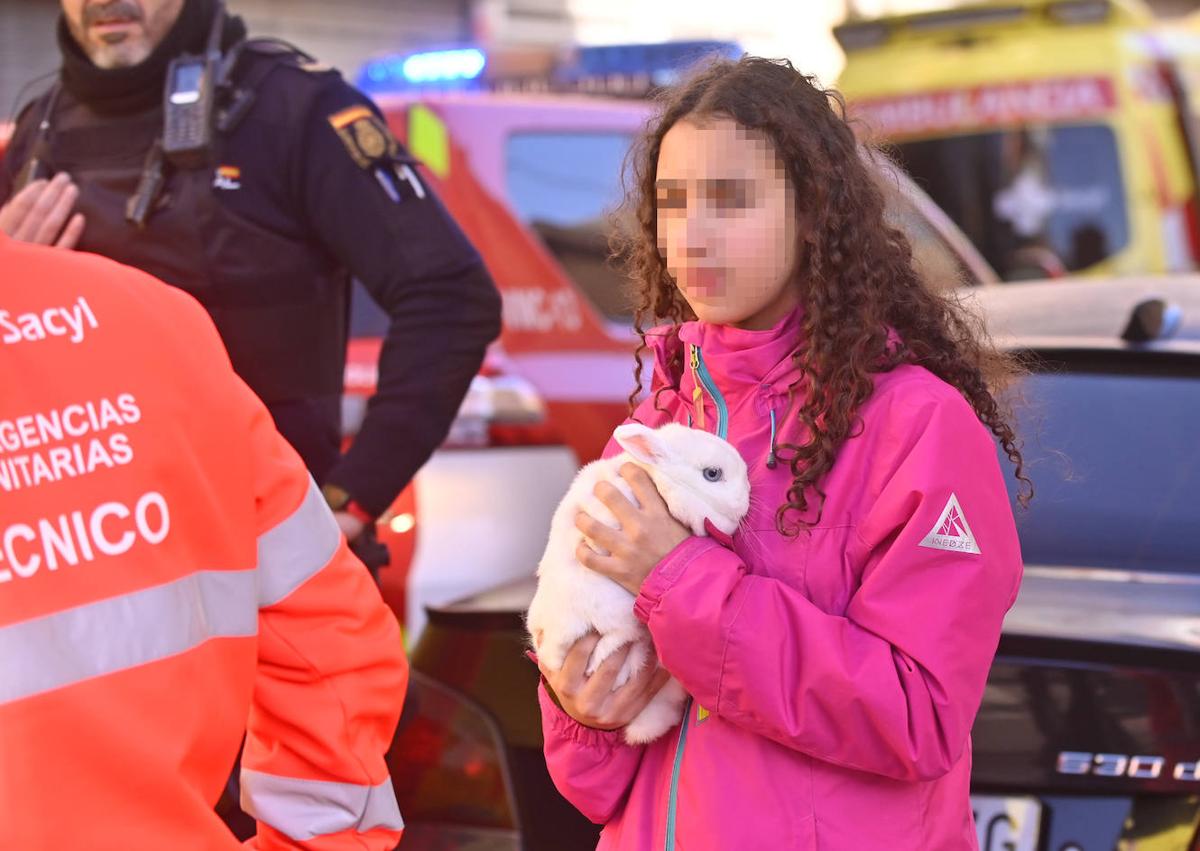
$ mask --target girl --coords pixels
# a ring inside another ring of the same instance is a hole
[[[664,667],[693,697],[680,729],[642,748],[624,744],[619,729],[637,714],[666,674],[650,668],[616,691],[611,686],[625,654],[617,653],[589,678],[583,674],[595,636],[577,642],[562,670],[546,671],[541,700],[548,767],[562,793],[603,829],[600,849],[820,849],[824,851],[929,851],[976,848],[969,798],[970,732],[1006,612],[1016,597],[1021,571],[1020,553],[993,434],[1027,486],[1013,432],[988,388],[1010,365],[975,337],[971,320],[918,279],[905,236],[884,224],[880,179],[832,102],[841,102],[785,63],[748,58],[712,64],[671,93],[639,150],[636,201],[639,228],[629,252],[642,314],[671,320],[641,337],[654,354],[653,390],[632,417],[644,423],[687,422],[727,437],[751,465],[752,509],[734,538],[693,537],[669,515],[647,475],[628,464],[623,471],[641,507],[604,484],[596,492],[621,520],[619,531],[580,514],[580,561],[631,590]]]

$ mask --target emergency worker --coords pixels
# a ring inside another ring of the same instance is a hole
[[[213,811],[246,735],[241,768],[242,807],[259,821],[251,847],[262,849],[393,849],[403,828],[384,758],[399,716],[408,673],[396,620],[347,544],[301,459],[276,430],[265,407],[236,375],[207,314],[191,297],[142,273],[97,256],[22,244],[0,234],[0,525],[0,847],[7,849],[93,849],[97,851],[213,851],[243,847]]]

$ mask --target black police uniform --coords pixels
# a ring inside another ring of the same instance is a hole
[[[163,129],[161,82],[151,105],[131,111],[101,111],[59,84],[22,113],[0,177],[0,203],[13,193],[20,170],[35,157],[44,177],[65,170],[81,189],[77,209],[88,218],[79,247],[136,266],[193,294],[211,313],[237,371],[266,403],[283,435],[295,446],[319,482],[337,485],[368,513],[381,514],[443,439],[489,342],[499,333],[499,297],[481,259],[388,131],[375,106],[334,71],[318,69],[294,52],[272,43],[245,43],[232,76],[234,88],[243,92],[234,122],[227,101],[225,131],[216,133],[210,159],[202,168],[169,169],[143,228],[126,220],[126,204],[136,191],[150,150]],[[350,452],[340,455],[340,397],[343,385],[351,275],[359,279],[391,318],[379,363],[378,389]]]

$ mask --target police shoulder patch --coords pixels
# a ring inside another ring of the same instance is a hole
[[[398,155],[398,144],[384,122],[367,107],[362,105],[356,105],[331,114],[327,119],[342,141],[353,160],[362,168],[368,169],[382,162],[390,161]]]

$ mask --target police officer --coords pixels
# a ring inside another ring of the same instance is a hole
[[[499,332],[499,298],[481,259],[418,173],[418,166],[390,133],[374,104],[333,72],[281,42],[247,39],[242,19],[227,15],[220,0],[63,0],[57,35],[63,66],[56,84],[21,113],[0,176],[0,229],[19,239],[95,252],[140,268],[194,295],[209,310],[237,371],[266,403],[279,429],[307,463],[349,539],[361,538],[443,439],[489,343]],[[352,447],[344,457],[340,453],[340,416],[351,275],[391,317],[379,362],[378,389]]]

